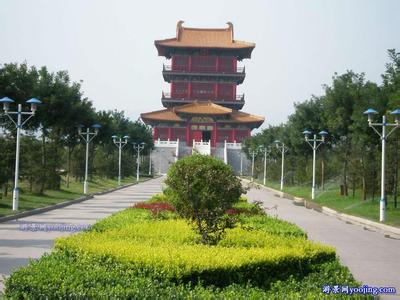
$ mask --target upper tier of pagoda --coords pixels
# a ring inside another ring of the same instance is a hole
[[[183,21],[178,21],[175,38],[156,40],[155,44],[159,56],[163,56],[170,60],[170,65],[164,65],[162,72],[164,80],[170,84],[170,92],[162,92],[162,104],[166,109],[140,114],[143,122],[153,127],[153,136],[155,140],[178,140],[190,147],[195,142],[210,141],[211,147],[218,147],[227,142],[240,142],[252,135],[250,131],[261,126],[265,118],[240,111],[245,103],[244,94],[237,94],[237,86],[245,80],[245,68],[238,65],[238,61],[251,57],[255,44],[234,39],[233,25],[228,22],[228,28],[213,29],[193,28],[187,28],[182,26]]]
[[[213,54],[213,52],[224,52],[236,56],[239,61],[245,58],[250,58],[252,52],[255,47],[255,43],[236,40],[234,38],[233,23],[228,22],[228,28],[207,29],[201,28],[190,28],[182,26],[183,21],[179,21],[177,25],[176,34],[175,38],[164,39],[155,41],[155,45],[158,51],[158,56],[164,56],[167,58],[171,58],[171,53],[179,53],[181,49],[187,54],[191,50],[195,51],[197,49],[209,49],[210,53],[208,54]]]

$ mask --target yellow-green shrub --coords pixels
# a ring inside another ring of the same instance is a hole
[[[292,274],[306,272],[312,264],[330,260],[335,258],[335,253],[332,248],[313,243],[302,238],[277,236],[260,230],[247,231],[241,228],[236,228],[228,231],[226,236],[215,247],[201,244],[197,235],[193,233],[189,225],[184,220],[170,220],[158,221],[142,220],[142,223],[131,223],[116,229],[109,229],[102,232],[95,231],[83,233],[70,237],[58,239],[55,244],[57,248],[91,255],[102,258],[106,257],[129,264],[134,268],[152,276],[175,281],[194,282],[199,280],[217,285],[224,285],[236,282],[242,283],[248,281],[260,284],[278,279],[283,279]]]

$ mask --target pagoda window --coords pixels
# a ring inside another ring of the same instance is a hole
[[[196,55],[192,56],[192,71],[205,72],[214,72],[216,71],[216,67],[217,57],[215,56],[207,56]]]
[[[241,130],[237,129],[236,132],[236,140],[237,142],[241,142],[246,138],[250,135],[248,135],[248,131],[247,129]]]
[[[220,56],[219,59],[218,71],[221,72],[231,73],[236,72],[235,67],[235,58],[231,56]]]
[[[188,71],[189,69],[189,56],[185,55],[174,55],[172,59],[172,69],[175,71]]]
[[[175,140],[179,139],[181,141],[186,141],[186,128],[173,128],[172,131],[172,139]]]
[[[230,100],[234,100],[235,98],[234,92],[235,90],[235,85],[233,84],[219,84],[218,87],[218,93],[217,98],[219,99]]]
[[[174,98],[184,98],[188,97],[188,83],[186,82],[174,82],[173,85],[170,86],[172,87],[171,96]]]
[[[217,141],[218,143],[222,143],[226,141],[229,142],[231,142],[232,130],[220,129],[218,129],[217,136]]]
[[[164,127],[159,127],[158,130],[158,138],[161,140],[168,140],[168,128]]]
[[[203,100],[207,100],[214,99],[214,84],[212,83],[192,83],[192,98],[197,99]]]

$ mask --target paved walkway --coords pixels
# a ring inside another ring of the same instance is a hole
[[[54,238],[71,234],[71,232],[51,231],[24,231],[20,228],[26,226],[41,226],[45,225],[54,226],[59,226],[64,224],[83,225],[89,225],[111,214],[124,209],[137,202],[149,199],[153,194],[161,192],[163,178],[157,178],[110,193],[97,196],[91,199],[59,209],[9,222],[0,223],[0,280],[5,275],[9,275],[12,269],[28,264],[30,258],[38,258],[53,248]],[[0,293],[4,287],[0,281]]]
[[[276,213],[278,217],[296,224],[302,228],[307,232],[309,239],[323,243],[335,247],[342,263],[349,267],[356,279],[367,285],[377,287],[391,286],[396,288],[398,296],[400,292],[400,240],[385,237],[382,233],[365,230],[362,226],[349,224],[332,216],[328,216],[317,211],[294,205],[293,201],[283,198],[278,197],[272,192],[263,188],[251,188],[246,195],[251,201],[261,201],[266,208],[271,208],[276,205],[277,209],[266,210],[268,213],[273,215]]]

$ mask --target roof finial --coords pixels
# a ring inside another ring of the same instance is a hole
[[[227,22],[228,26],[229,26],[228,29],[230,32],[231,30],[231,36],[232,42],[234,41],[234,37],[233,24],[231,22]]]
[[[176,34],[176,38],[179,42],[180,38],[180,32],[182,28],[182,24],[185,22],[181,20],[179,21],[178,21],[177,25]]]

